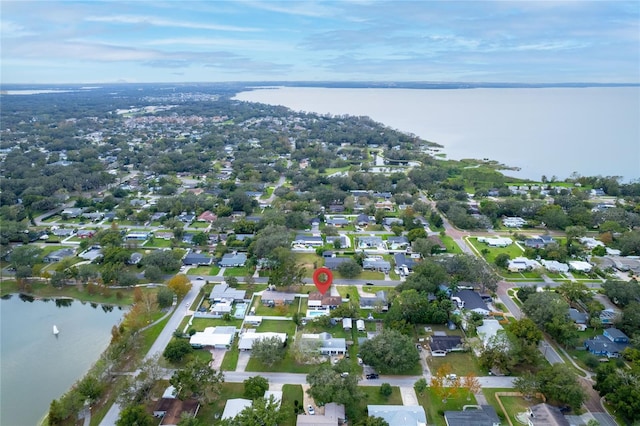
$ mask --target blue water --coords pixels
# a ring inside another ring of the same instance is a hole
[[[51,401],[58,398],[88,371],[108,345],[111,337],[111,328],[119,322],[124,315],[121,309],[69,300],[34,300],[13,295],[0,301],[0,426],[32,426],[37,424],[47,412]],[[53,325],[57,326],[59,333],[57,337],[53,335]]]

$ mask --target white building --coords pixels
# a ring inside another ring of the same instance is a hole
[[[284,345],[287,339],[287,333],[267,332],[256,332],[255,329],[251,329],[244,333],[239,336],[238,347],[239,349],[244,351],[252,349],[254,343],[259,340],[270,338],[276,338]]]
[[[229,349],[234,339],[236,332],[236,328],[232,326],[227,327],[221,326],[216,327],[208,327],[202,332],[196,332],[190,339],[190,344],[194,347],[198,348],[207,347],[212,347],[220,349]]]

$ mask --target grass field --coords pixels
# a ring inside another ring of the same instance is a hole
[[[440,236],[441,241],[442,241],[446,248],[446,252],[452,254],[462,254],[462,250],[460,248],[450,236],[446,235],[442,236]]]
[[[242,323],[242,319],[233,319],[230,321],[226,321],[220,318],[194,318],[191,327],[197,331],[204,331],[205,327],[228,326],[234,326],[238,329]]]
[[[260,295],[254,298],[253,307],[255,307],[255,315],[264,316],[277,316],[290,317],[298,311],[299,303],[299,298],[296,297],[292,303],[288,305],[276,306],[272,308],[262,304]]]
[[[484,376],[488,374],[488,372],[481,369],[475,357],[472,352],[452,352],[443,357],[431,357],[427,359],[428,365],[434,375],[438,368],[445,364],[451,365],[453,374],[454,372],[459,376],[464,376],[469,374],[473,374],[477,376]]]
[[[441,413],[445,411],[454,411],[461,410],[464,405],[468,405],[477,403],[473,394],[469,400],[465,392],[461,393],[460,396],[447,398],[446,403],[429,388],[424,394],[418,396],[418,403],[424,408],[427,415],[427,425],[446,426],[444,417]]]
[[[217,424],[224,410],[225,403],[228,399],[241,398],[243,397],[244,389],[244,383],[223,383],[222,388],[221,397],[213,403],[202,405],[197,415],[197,419],[201,420],[205,424]]]
[[[244,277],[248,275],[252,275],[254,271],[253,270],[246,267],[235,267],[231,268],[225,268],[224,275],[225,277],[229,276],[238,277]]]
[[[367,405],[402,405],[402,400],[399,387],[395,386],[392,386],[392,394],[387,397],[380,394],[380,386],[359,386],[357,389],[363,393],[363,398],[360,399],[356,405],[347,408],[347,417],[351,419],[363,419],[367,417]]]
[[[524,252],[515,242],[510,245],[506,247],[491,247],[484,243],[479,242],[477,237],[467,237],[466,240],[474,249],[476,252],[481,254],[483,250],[488,250],[488,253],[484,257],[488,263],[493,265],[497,255],[505,253],[509,255],[511,259],[522,256]]]
[[[520,423],[516,420],[516,415],[521,412],[526,411],[526,408],[541,402],[543,402],[535,398],[530,401],[526,401],[524,398],[515,396],[500,396],[500,399],[505,409],[507,415],[515,426]],[[482,391],[490,405],[494,407],[499,417],[504,421],[505,417],[505,413],[501,410],[495,394],[501,392],[513,392],[513,389],[505,389],[495,388],[489,389],[485,388]]]
[[[220,368],[221,371],[236,371],[239,355],[239,351],[237,341],[234,341],[233,347],[225,352],[225,355]]]
[[[283,395],[282,398],[282,408],[286,416],[280,425],[283,426],[295,426],[296,424],[297,417],[294,411],[295,402],[297,401],[303,407],[303,390],[301,385],[284,384],[282,388]]]

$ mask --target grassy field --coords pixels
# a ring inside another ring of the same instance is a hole
[[[222,388],[221,397],[216,401],[210,404],[202,405],[196,417],[205,424],[216,424],[223,413],[225,404],[228,399],[241,398],[243,397],[244,389],[244,383],[223,383]]]
[[[233,319],[230,321],[226,321],[220,318],[194,318],[191,327],[197,331],[204,331],[205,327],[228,326],[234,326],[238,329],[242,323],[242,319]]]
[[[256,296],[254,300],[252,307],[255,307],[255,314],[261,316],[277,316],[290,317],[298,311],[299,303],[299,298],[295,298],[293,302],[288,305],[276,306],[272,308],[262,304],[260,296]]]
[[[252,357],[250,358],[245,371],[254,372],[276,372],[295,373],[308,374],[317,367],[317,364],[299,364],[294,358],[289,349],[288,348],[283,359],[271,366],[267,366]]]
[[[511,259],[522,256],[524,252],[521,248],[514,243],[506,247],[491,247],[484,243],[479,242],[477,237],[469,237],[465,240],[470,244],[471,244],[477,253],[482,253],[483,250],[488,250],[489,252],[484,256],[487,262],[493,265],[497,255],[505,253],[509,255]]]
[[[264,320],[257,329],[257,332],[275,332],[286,333],[290,338],[295,335],[295,331],[296,325],[291,321],[269,320]]]
[[[443,357],[433,357],[427,358],[429,367],[434,375],[438,368],[445,364],[450,364],[452,368],[453,373],[455,373],[459,376],[464,376],[469,374],[473,374],[477,376],[484,376],[488,374],[488,372],[482,370],[478,364],[477,359],[473,356],[472,352],[452,352]]]
[[[254,271],[253,270],[246,267],[235,267],[231,268],[225,268],[224,275],[225,277],[229,276],[238,277],[244,277],[248,275],[252,275]]]
[[[445,411],[452,411],[461,410],[464,405],[476,404],[476,401],[474,395],[468,400],[465,392],[461,393],[460,396],[447,398],[446,403],[429,388],[424,394],[418,396],[418,403],[424,408],[427,415],[427,425],[446,426],[444,417],[441,413]]]
[[[442,236],[440,236],[441,241],[442,241],[446,248],[446,252],[452,254],[462,254],[462,250],[460,248],[450,236],[446,235]]]
[[[402,405],[402,400],[399,387],[395,386],[392,386],[392,394],[387,397],[380,394],[380,386],[359,386],[357,390],[362,391],[364,395],[355,406],[347,407],[347,417],[351,419],[363,419],[367,417],[367,405]]]
[[[226,351],[225,355],[220,368],[221,371],[235,371],[236,369],[239,356],[239,351],[237,341],[234,341],[232,348]]]
[[[303,405],[303,390],[301,385],[284,384],[282,388],[283,395],[282,398],[282,409],[285,410],[286,417],[280,425],[283,426],[295,426],[297,418],[293,408],[296,400],[301,405]]]
[[[516,419],[516,415],[521,412],[525,411],[527,407],[540,403],[541,401],[535,398],[530,401],[526,401],[524,398],[515,396],[500,396],[500,399],[505,409],[506,414],[501,410],[495,394],[501,392],[512,392],[513,389],[485,388],[482,391],[490,405],[491,405],[495,408],[498,415],[503,421],[508,415],[514,425],[520,424]]]

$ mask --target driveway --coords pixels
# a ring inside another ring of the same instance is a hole
[[[244,372],[249,361],[250,357],[250,352],[246,351],[240,351],[239,354],[238,359],[237,366],[235,371],[240,372]]]
[[[211,349],[210,351],[212,355],[212,358],[211,367],[217,371],[219,371],[226,352],[226,349]]]

